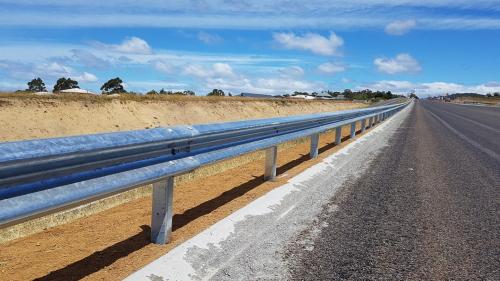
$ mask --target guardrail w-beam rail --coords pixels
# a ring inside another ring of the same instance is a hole
[[[361,121],[362,131],[385,119],[405,107],[409,103],[328,113],[222,123],[171,127],[46,139],[0,143],[0,227],[5,227],[38,217],[74,207],[135,188],[153,183],[153,203],[151,229],[151,238],[154,243],[162,244],[168,242],[172,227],[172,201],[175,176],[189,172],[199,167],[259,150],[266,150],[264,173],[266,180],[273,180],[276,175],[277,146],[281,143],[304,137],[311,137],[310,157],[317,157],[318,153],[319,134],[335,128],[335,141],[338,145],[341,141],[341,127],[351,126],[351,137],[356,136],[355,123]]]

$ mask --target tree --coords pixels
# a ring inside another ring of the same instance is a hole
[[[152,90],[148,92],[147,91],[146,95],[158,95],[158,92],[154,91],[156,90]]]
[[[489,93],[485,95],[489,98],[492,97],[492,94]]]
[[[28,87],[27,91],[36,92],[42,92],[46,91],[46,88],[44,83],[42,79],[38,77],[39,78],[34,79],[27,83]]]
[[[77,88],[79,88],[78,83],[77,81],[73,80],[70,78],[69,77],[67,78],[62,77],[57,80],[53,90],[53,92],[58,92],[62,90]]]
[[[122,83],[124,82],[118,77],[114,78],[109,80],[101,86],[100,90],[103,91],[103,94],[109,94],[122,93],[126,93],[126,91],[123,86]]]
[[[209,94],[208,92],[207,96],[225,96],[224,91],[219,89],[213,89]]]
[[[496,97],[500,96],[500,93],[496,92],[494,94],[495,98]]]
[[[346,99],[350,99],[352,100],[354,96],[354,93],[349,89],[345,89],[343,92],[343,94]]]

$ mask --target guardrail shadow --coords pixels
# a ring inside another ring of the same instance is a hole
[[[37,281],[61,281],[59,280],[72,281],[79,280],[104,268],[112,264],[119,259],[124,257],[144,247],[150,243],[150,226],[144,225],[141,226],[142,231],[126,239],[94,253],[78,261],[68,265],[63,268],[53,271],[42,277],[35,279]]]
[[[126,239],[94,253],[80,260],[68,265],[63,268],[53,271],[46,275],[34,280],[41,281],[57,281],[61,280],[70,281],[79,280],[87,276],[97,272],[112,264],[119,259],[139,250],[151,243],[150,238],[151,226],[143,225],[141,227],[142,231]],[[252,179],[223,193],[216,197],[200,204],[180,214],[173,215],[173,231],[180,229],[196,219],[212,212],[224,205],[242,196],[263,183],[264,179],[263,175],[256,176]],[[277,168],[277,175],[282,174],[291,169],[311,159],[307,153],[278,167]],[[329,143],[319,148],[319,152],[322,153],[336,146],[335,143]],[[350,138],[347,136],[341,140],[344,141]]]

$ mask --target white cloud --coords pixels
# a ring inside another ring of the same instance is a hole
[[[127,87],[132,88],[136,91],[146,92],[151,90],[153,89],[157,90],[162,89],[173,91],[181,91],[190,89],[190,85],[184,83],[178,82],[160,81],[156,81],[152,80],[154,81],[127,81]]]
[[[324,86],[322,82],[311,82],[296,78],[303,75],[304,71],[301,67],[295,66],[278,69],[278,76],[266,77],[249,77],[235,72],[229,64],[223,63],[216,63],[210,66],[204,66],[193,64],[185,66],[183,73],[201,79],[202,85],[199,89],[201,93],[215,88],[234,93],[247,92],[267,94],[283,94],[295,91],[316,91],[323,90]]]
[[[216,44],[222,42],[223,40],[219,35],[215,34],[213,34],[202,31],[197,34],[198,41],[199,40],[205,43],[206,44]]]
[[[0,10],[0,26],[30,26],[79,27],[83,26],[102,27],[108,26],[194,28],[265,29],[271,30],[300,28],[304,29],[317,28],[338,30],[342,28],[377,27],[384,27],[389,21],[404,15],[409,18],[418,18],[420,28],[474,28],[500,28],[500,21],[494,12],[500,11],[498,0],[379,0],[338,0],[334,1],[316,0],[232,1],[222,0],[200,1],[179,0],[175,1],[158,1],[150,0],[140,1],[122,0],[118,1],[76,0],[47,0],[43,1],[25,0],[1,0],[2,4],[8,8]],[[425,23],[421,22],[422,15],[429,15]],[[450,20],[454,23],[444,25],[442,23]]]
[[[82,72],[84,73],[80,75],[74,77],[74,79],[80,82],[96,82],[98,79],[94,74],[86,72]]]
[[[483,94],[496,92],[500,92],[500,83],[495,82],[491,82],[483,84],[473,85],[466,85],[439,81],[423,83],[414,83],[409,81],[387,80],[383,80],[377,82],[365,84],[357,88],[359,89],[368,88],[374,90],[382,90],[386,91],[389,90],[395,93],[407,93],[415,91],[419,96],[427,96],[440,95],[448,93],[452,94],[455,93],[462,93],[469,92]]]
[[[416,27],[416,21],[414,20],[402,20],[400,21],[394,21],[388,24],[385,28],[385,32],[390,35],[394,35],[397,36],[405,34],[415,27]]]
[[[136,37],[131,37],[126,39],[120,44],[107,44],[100,42],[96,42],[96,46],[102,48],[112,51],[121,53],[132,54],[147,55],[152,54],[152,49],[146,41],[140,38]]]
[[[377,58],[373,61],[379,71],[385,73],[389,74],[406,73],[415,73],[421,71],[421,67],[417,60],[413,58],[413,57],[406,53],[402,53],[393,58]]]
[[[37,73],[45,73],[46,75],[56,77],[56,76],[60,77],[64,77],[69,76],[74,72],[72,68],[61,64],[57,62],[50,62],[52,63],[41,64],[43,65],[36,66],[35,71]]]
[[[342,38],[338,36],[333,32],[331,32],[329,37],[325,37],[316,33],[306,33],[304,36],[296,35],[293,33],[275,33],[273,36],[274,40],[282,46],[287,49],[291,49],[304,50],[310,51],[316,54],[329,56],[334,55],[339,55],[340,53],[338,49],[343,46],[344,42]]]
[[[100,69],[108,67],[111,63],[109,60],[101,58],[97,56],[91,52],[83,49],[73,49],[69,51],[72,53],[70,54],[72,54],[70,58],[72,60],[76,63],[82,64],[82,65],[94,68],[100,68]]]
[[[205,86],[206,89],[211,89],[216,88],[235,93],[246,92],[277,95],[278,94],[286,94],[295,91],[306,91],[310,92],[315,91],[320,91],[325,89],[324,83],[318,82],[313,82],[289,78],[259,78],[251,79],[247,77],[241,77],[238,79],[228,79],[220,78],[212,79],[214,78],[207,79]]]
[[[175,69],[175,67],[169,63],[165,61],[159,60],[152,62],[155,69],[158,71],[169,74],[173,73]]]
[[[230,65],[226,63],[215,63],[209,67],[205,67],[201,65],[195,64],[190,64],[184,67],[183,74],[194,76],[198,78],[215,78],[219,77],[226,78],[232,78],[237,77]]]
[[[216,63],[212,65],[214,77],[215,76],[224,77],[234,77],[235,75],[232,68],[229,64],[223,63]]]
[[[303,76],[305,73],[304,69],[298,66],[290,66],[292,67],[287,67],[278,69],[278,72],[283,76],[288,77],[288,76],[292,77],[296,77]]]
[[[318,71],[319,71],[326,74],[333,74],[345,71],[346,69],[347,68],[343,65],[341,64],[326,62],[328,63],[324,63],[318,66]]]

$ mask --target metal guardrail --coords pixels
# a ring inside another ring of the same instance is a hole
[[[276,175],[277,144],[304,137],[311,137],[310,157],[315,158],[318,153],[319,134],[335,128],[335,143],[341,143],[341,126],[351,125],[351,137],[356,136],[355,123],[361,121],[362,131],[385,119],[405,107],[408,103],[403,104],[328,113],[224,123],[172,127],[47,139],[0,143],[0,227],[6,227],[20,222],[80,205],[148,184],[153,184],[152,241],[161,244],[168,242],[172,224],[172,203],[174,176],[191,171],[202,166],[258,150],[266,149],[265,179],[273,179]]]

